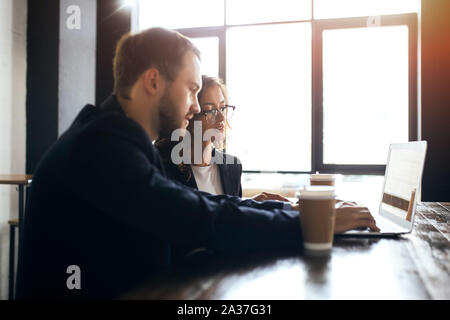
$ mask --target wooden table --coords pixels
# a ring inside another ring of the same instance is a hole
[[[19,245],[21,237],[23,221],[24,217],[25,205],[25,187],[31,183],[32,179],[32,175],[27,175],[13,174],[11,175],[0,175],[0,185],[16,185],[18,188],[18,217],[19,237]],[[14,232],[11,232],[10,239],[10,250],[9,273],[9,299],[12,300],[14,295],[14,271],[15,263],[14,252],[15,248],[14,243]],[[12,227],[13,231],[15,221],[13,219],[9,222]],[[20,252],[20,246],[19,249]]]
[[[32,180],[32,175],[21,175],[17,174],[9,175],[1,175],[0,173],[0,185],[16,185],[18,186],[19,198],[18,208],[19,212],[18,213],[19,224],[20,226],[24,216],[24,203],[25,199],[24,194],[24,188],[30,184]]]
[[[310,256],[302,252],[267,252],[242,254],[216,255],[209,253],[200,254],[173,270],[164,272],[123,297],[127,299],[310,299],[450,299],[450,203],[423,203],[418,206],[413,233],[396,238],[336,238],[331,255],[323,257]]]

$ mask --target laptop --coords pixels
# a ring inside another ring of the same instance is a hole
[[[378,214],[373,215],[380,230],[379,232],[368,230],[352,230],[339,234],[339,236],[395,236],[412,232],[418,196],[420,195],[420,190],[427,146],[427,141],[417,141],[419,142],[398,143],[390,145],[383,186]]]

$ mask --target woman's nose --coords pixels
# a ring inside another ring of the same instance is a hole
[[[218,108],[219,112],[217,113],[216,120],[218,122],[220,122],[224,120],[225,118],[224,111],[222,111],[219,109]]]

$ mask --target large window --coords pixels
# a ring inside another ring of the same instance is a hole
[[[248,26],[230,28],[227,35],[227,83],[231,98],[238,108],[231,126],[228,152],[237,155],[249,170],[311,171],[311,25],[307,23]],[[296,39],[296,41],[286,41],[286,39]]]
[[[192,39],[192,41],[200,51],[202,56],[201,67],[202,73],[205,74],[218,77],[219,75],[219,37],[197,37]]]
[[[237,106],[231,125],[226,152],[236,155],[242,160],[244,171],[310,172],[321,171],[348,173],[383,173],[389,143],[417,140],[417,54],[417,14],[421,0],[170,0],[139,0],[134,23],[141,29],[154,26],[160,26],[175,29],[190,37],[202,52],[202,73],[219,76],[225,80],[229,91],[230,103]]]
[[[385,153],[391,141],[408,141],[408,29],[405,25],[391,27],[334,29],[323,31],[323,160],[323,164],[383,164],[387,158]]]

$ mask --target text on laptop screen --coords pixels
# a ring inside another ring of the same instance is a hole
[[[392,148],[390,154],[389,162],[387,168],[384,192],[382,197],[381,210],[392,214],[402,219],[411,221],[415,197],[417,192],[418,183],[423,165],[424,151],[420,149],[402,149]]]

